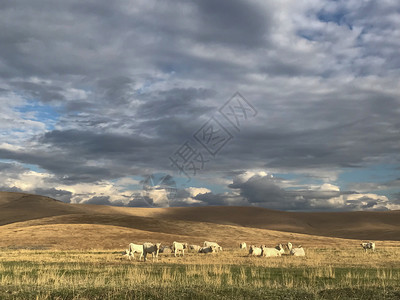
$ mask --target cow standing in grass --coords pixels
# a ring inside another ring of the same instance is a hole
[[[154,244],[150,243],[144,243],[143,246],[143,251],[144,261],[148,260],[147,259],[147,254],[152,254],[153,262],[155,257],[156,258],[158,259],[158,255],[161,244],[159,243]]]
[[[176,242],[174,241],[172,246],[172,250],[174,254],[175,258],[179,252],[183,254],[181,255],[184,256],[184,250],[188,248],[187,243],[182,243]]]
[[[135,243],[130,243],[127,250],[125,252],[125,256],[129,256],[128,257],[130,261],[132,256],[134,259],[134,253],[138,253],[140,254],[139,261],[142,258],[143,254],[143,245],[133,244]]]
[[[366,253],[368,249],[371,249],[374,253],[375,249],[375,242],[364,242],[360,244],[363,248],[365,251]]]

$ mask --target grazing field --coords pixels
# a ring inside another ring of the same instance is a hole
[[[0,299],[203,299],[400,299],[400,211],[382,212],[320,213],[292,213],[275,211],[251,207],[145,208],[134,208],[69,204],[45,197],[25,194],[0,192]],[[141,244],[149,241],[169,245],[174,241],[202,245],[204,241],[217,241],[223,248],[225,252],[209,254],[189,253],[183,257],[161,254],[158,261],[130,261],[121,255],[130,242]],[[247,252],[238,250],[240,241],[256,245],[265,244],[270,247],[290,241],[295,246],[302,245],[306,251],[306,257],[283,256],[274,258],[248,257]],[[360,246],[361,241],[376,241],[377,251],[365,253]]]
[[[0,252],[0,299],[231,299],[396,299],[400,299],[400,248],[380,248],[374,253],[364,253],[362,249],[356,247],[348,249],[306,249],[307,257],[282,256],[274,258],[248,257],[246,251],[228,249],[222,253],[206,254],[189,253],[183,257],[176,257],[160,254],[158,261],[130,261],[121,255],[123,249],[113,250],[71,251],[41,250],[16,250],[3,248]]]

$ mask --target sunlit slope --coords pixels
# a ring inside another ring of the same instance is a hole
[[[51,216],[68,214],[81,212],[80,208],[43,196],[20,193],[8,192],[0,192],[0,225],[28,220],[41,218]]]
[[[306,246],[357,245],[360,239],[380,241],[387,240],[400,241],[400,211],[382,212],[311,213],[291,213],[251,207],[146,208],[134,208],[88,205],[68,204],[46,197],[17,193],[0,192],[0,247],[26,247],[80,249],[110,249],[124,247],[130,242],[159,241],[166,244],[176,240],[200,244],[205,240],[216,240],[226,247],[235,247],[241,241],[257,244],[273,244],[289,241]],[[399,242],[385,242],[386,245],[400,244]]]
[[[400,240],[400,211],[368,212],[336,212],[332,213],[320,212],[309,213],[297,212],[287,212],[251,207],[229,207],[223,206],[164,208],[132,208],[118,207],[96,206],[80,205],[86,209],[100,213],[110,213],[135,216],[156,218],[164,220],[179,220],[241,226],[255,228],[316,235],[358,239],[385,240]]]
[[[359,241],[353,240],[293,233],[246,227],[200,222],[161,220],[140,217],[120,218],[101,215],[84,220],[81,215],[71,215],[67,216],[59,216],[15,223],[2,226],[0,232],[0,247],[47,249],[125,249],[130,242],[138,243],[149,242],[160,242],[165,245],[169,245],[174,241],[178,241],[201,245],[206,240],[218,241],[224,248],[237,248],[239,243],[245,241],[250,244],[260,245],[264,244],[272,246],[290,241],[296,245],[302,245],[307,248],[342,247],[357,247]],[[399,246],[400,242],[383,241],[377,242],[379,246]],[[112,218],[119,225],[108,225],[100,224],[109,222]]]
[[[390,240],[400,240],[400,211],[368,212],[336,212],[332,213],[320,212],[311,213],[275,211],[261,208],[247,207],[203,207],[199,208],[170,208],[165,210],[160,214],[164,218],[209,222],[213,222],[221,224],[232,224],[249,227],[310,234],[317,235],[361,239]]]

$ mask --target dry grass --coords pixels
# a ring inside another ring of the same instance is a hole
[[[245,251],[230,250],[215,254],[204,254],[190,253],[181,258],[161,254],[159,260],[154,262],[130,261],[121,256],[121,249],[114,251],[83,251],[17,250],[1,250],[0,256],[0,297],[12,296],[18,299],[24,295],[34,295],[42,299],[48,299],[59,293],[64,295],[62,299],[94,299],[101,293],[107,292],[110,299],[118,298],[121,294],[136,292],[144,297],[156,298],[167,293],[174,299],[182,296],[183,291],[187,291],[192,295],[212,295],[222,293],[222,298],[232,298],[229,291],[235,290],[241,293],[262,295],[266,290],[276,296],[284,289],[298,295],[303,293],[316,300],[325,292],[333,289],[354,291],[365,293],[372,290],[377,290],[383,293],[389,290],[400,295],[400,248],[383,248],[374,253],[365,253],[360,249],[307,249],[307,257],[282,256],[274,258],[248,257]]]

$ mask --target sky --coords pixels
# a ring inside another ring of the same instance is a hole
[[[240,0],[165,1],[143,0],[90,1],[2,0],[0,4],[0,190],[40,194],[69,203],[77,203],[151,207],[225,205],[253,206],[288,211],[400,210],[400,2],[393,0],[369,1],[286,0],[282,1]]]

